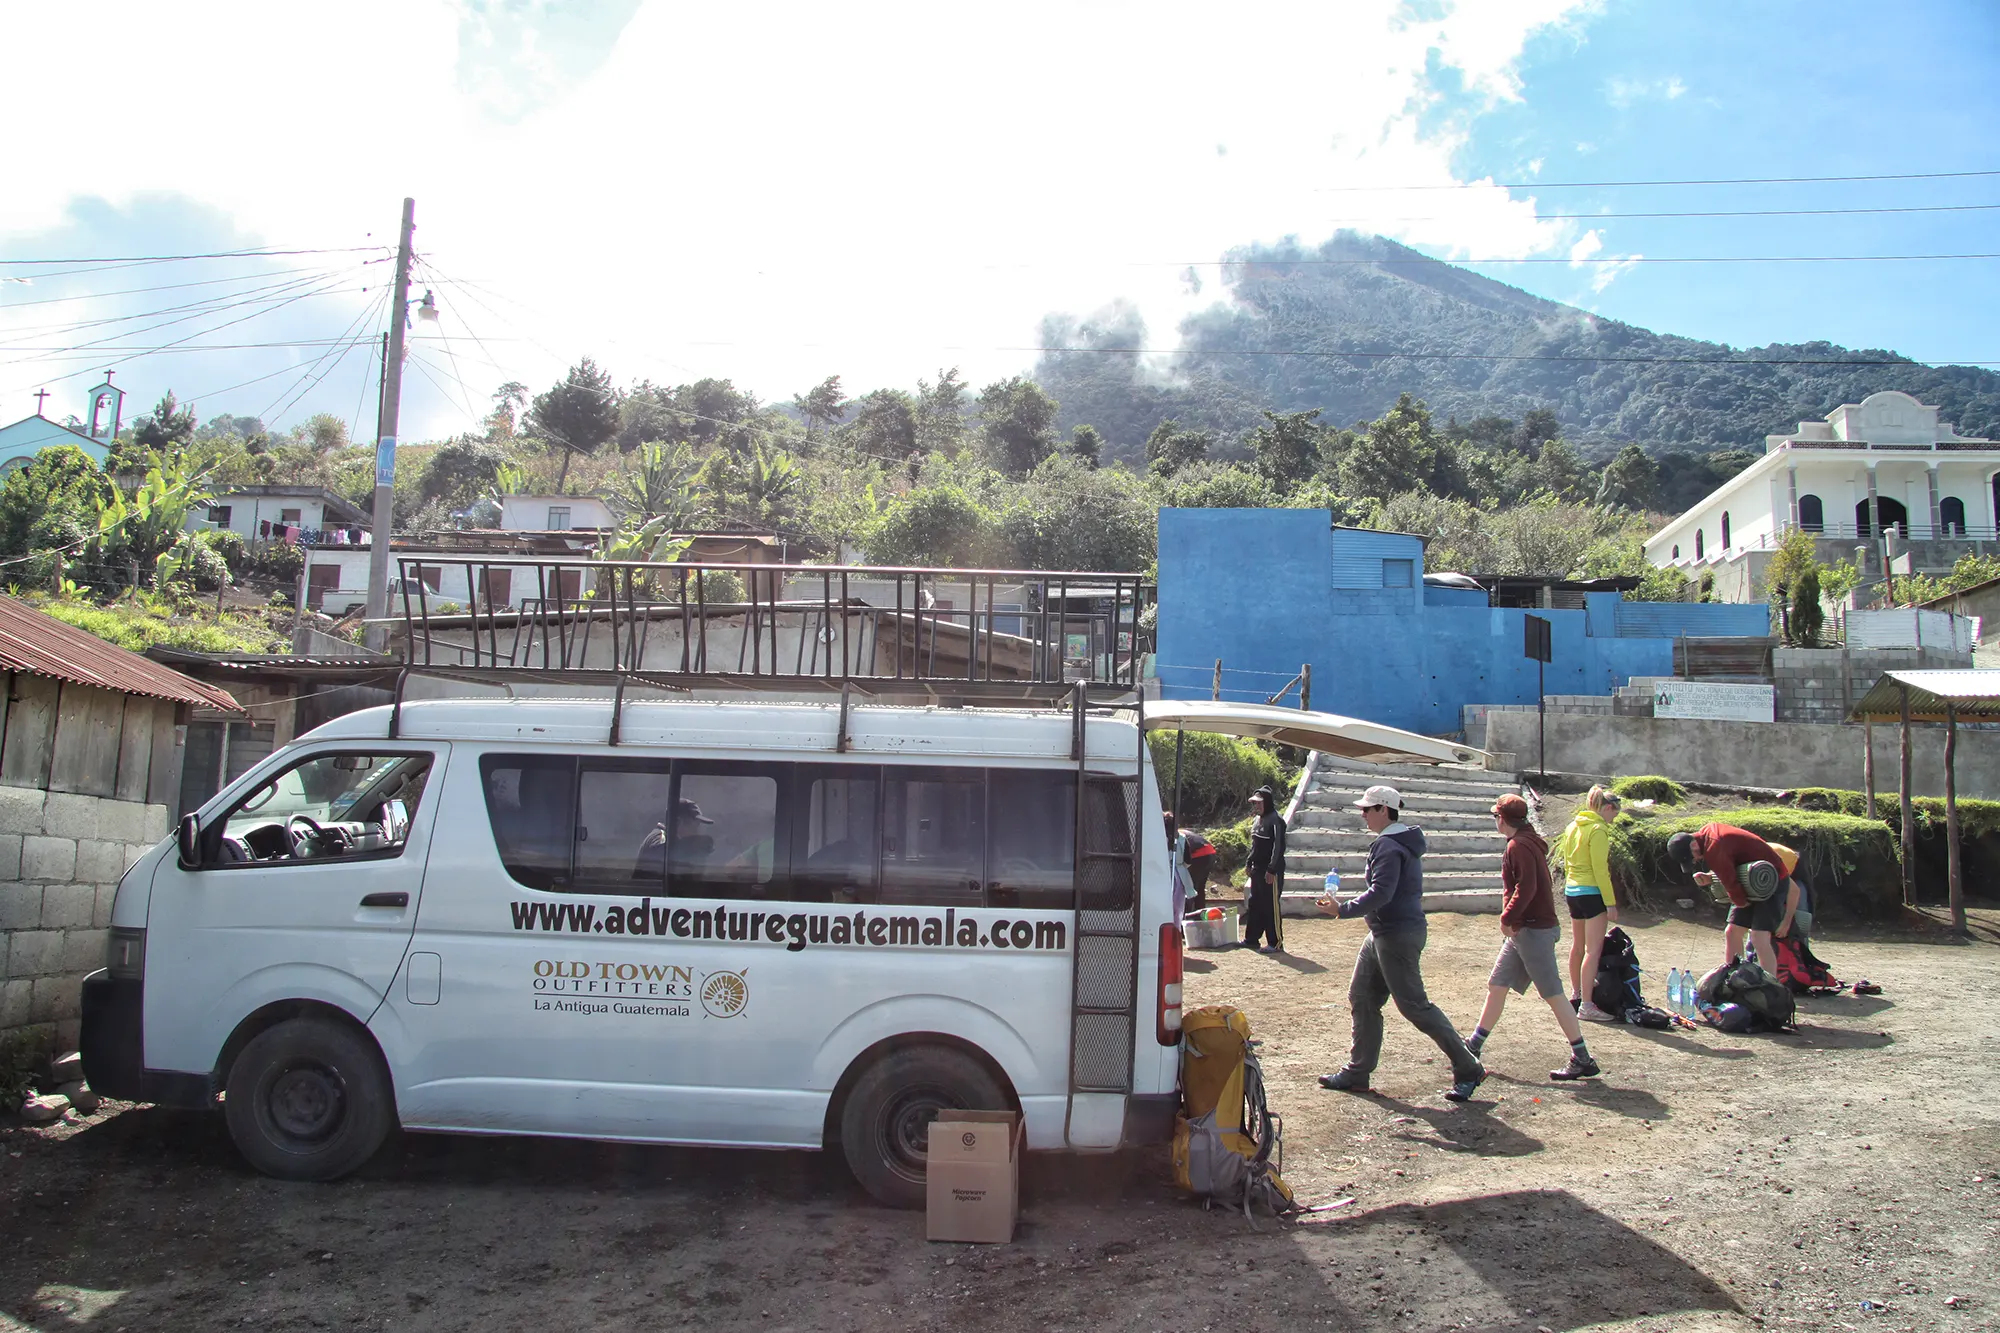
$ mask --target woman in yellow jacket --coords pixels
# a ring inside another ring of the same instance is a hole
[[[1565,869],[1565,899],[1571,922],[1572,941],[1568,969],[1579,1017],[1588,1021],[1615,1022],[1615,1016],[1600,1009],[1591,998],[1608,922],[1616,922],[1618,913],[1609,864],[1610,823],[1620,812],[1620,799],[1601,785],[1591,787],[1584,804],[1557,841]]]

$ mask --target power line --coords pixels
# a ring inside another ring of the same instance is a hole
[[[1785,217],[1932,213],[2000,210],[2000,204],[1956,204],[1952,205],[1715,211],[1672,211],[1615,213],[1536,214],[1529,220],[1537,222],[1645,219]],[[1431,216],[1392,218],[1352,218],[1331,220],[1337,225],[1344,223],[1365,224],[1435,222],[1455,220]]]
[[[319,270],[308,266],[270,271],[243,273],[225,277],[102,292],[89,292],[25,301],[0,302],[0,312],[42,305],[109,299],[116,297],[248,281],[254,279],[333,270]],[[384,261],[376,259],[364,261],[364,266]],[[33,279],[7,279],[11,282],[29,282]]]
[[[183,314],[188,318],[234,308],[321,280],[340,276],[348,270],[336,269],[309,270],[307,276],[290,278],[237,292],[213,295],[179,305],[121,315],[105,316],[63,324],[18,326],[9,330],[10,336],[25,336],[33,334],[60,335],[174,314]],[[119,336],[148,330],[129,330]]]
[[[15,266],[38,266],[56,264],[83,264],[134,265],[158,263],[239,258],[261,258],[327,254],[372,253],[385,248],[380,246],[283,249],[257,248],[231,251],[164,255],[72,257],[37,259],[0,259],[0,265]]]
[[[2000,170],[1970,170],[1946,172],[1752,178],[1678,179],[1566,182],[1498,182],[1486,181],[1440,184],[1318,187],[1317,192],[1429,191],[1487,189],[1554,189],[1758,185],[1783,184],[1840,183],[1977,178],[2000,176]]]

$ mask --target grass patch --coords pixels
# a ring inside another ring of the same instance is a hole
[[[1217,850],[1217,858],[1211,872],[1210,889],[1231,884],[1238,873],[1246,865],[1254,817],[1246,817],[1238,823],[1211,831],[1208,837]]]
[[[1866,802],[1864,793],[1844,789],[1802,788],[1792,793],[1792,802],[1802,810],[1836,813],[1866,819]],[[1961,838],[1968,841],[2000,832],[2000,801],[1961,798],[1957,801]],[[1912,803],[1919,834],[1926,836],[1943,833],[1946,822],[1945,802],[1937,797],[1914,797]],[[1900,835],[1900,808],[1898,795],[1892,792],[1877,794],[1876,804],[1879,821]]]
[[[1279,759],[1270,750],[1250,740],[1206,733],[1185,732],[1178,806],[1175,812],[1179,824],[1191,828],[1233,824],[1244,817],[1248,800],[1261,786],[1270,785],[1277,794],[1280,812],[1289,802],[1291,788]],[[1148,738],[1163,803],[1174,803],[1176,732],[1163,730],[1150,733]]]
[[[260,613],[249,615],[225,615],[221,621],[172,615],[150,607],[125,605],[103,606],[79,602],[48,599],[30,602],[36,610],[135,653],[157,645],[190,651],[266,653],[288,651],[289,643],[271,629],[268,620]]]
[[[1652,800],[1661,805],[1679,805],[1684,803],[1687,794],[1685,788],[1667,777],[1655,775],[1617,777],[1611,785],[1612,792],[1626,800]]]
[[[1814,887],[1851,886],[1860,898],[1877,899],[1887,895],[1900,901],[1900,859],[1896,836],[1884,822],[1838,813],[1773,804],[1671,819],[1637,820],[1628,815],[1619,817],[1613,837],[1614,876],[1620,872],[1619,843],[1625,843],[1624,871],[1635,886],[1654,884],[1686,885],[1690,883],[1666,851],[1667,841],[1678,832],[1694,832],[1710,821],[1729,824],[1798,851],[1801,871]]]

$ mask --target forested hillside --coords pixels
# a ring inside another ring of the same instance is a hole
[[[1282,412],[1316,409],[1336,425],[1376,418],[1407,393],[1423,400],[1440,419],[1521,418],[1535,408],[1553,409],[1565,438],[1593,458],[1633,441],[1654,453],[1762,447],[1763,437],[1884,388],[1900,389],[1937,406],[1963,433],[2000,436],[2000,374],[1977,368],[1924,366],[1885,350],[1857,351],[1822,342],[1743,349],[1656,333],[1536,297],[1378,237],[1343,232],[1314,250],[1292,241],[1240,248],[1223,270],[1230,298],[1183,322],[1171,380],[1148,374],[1131,349],[1147,346],[1148,331],[1130,309],[1114,309],[1087,321],[1057,314],[1046,319],[1036,378],[1062,405],[1061,426],[1087,422],[1102,430],[1113,457],[1135,458],[1162,416],[1234,437],[1255,425],[1259,408]]]

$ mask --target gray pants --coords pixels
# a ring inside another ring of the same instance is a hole
[[[1466,1047],[1448,1016],[1427,996],[1420,969],[1421,954],[1427,942],[1427,926],[1421,923],[1380,933],[1372,930],[1359,950],[1349,992],[1354,1031],[1350,1067],[1364,1074],[1371,1073],[1378,1065],[1383,1037],[1383,1007],[1392,998],[1403,1017],[1431,1039],[1450,1060],[1455,1081],[1479,1077],[1482,1064]]]

